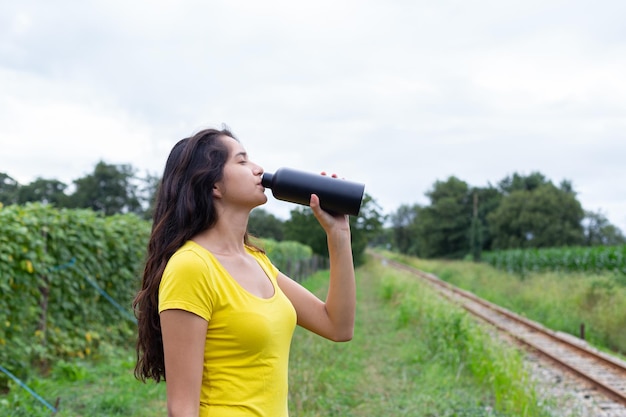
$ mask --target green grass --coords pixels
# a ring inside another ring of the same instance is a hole
[[[586,273],[540,272],[521,275],[498,270],[486,264],[463,261],[428,261],[396,255],[392,255],[397,260],[434,274],[442,279],[495,303],[539,322],[550,328],[579,336],[581,324],[585,324],[585,335],[587,340],[598,348],[626,354],[626,285],[622,275],[614,273]]]
[[[290,413],[292,417],[333,416],[349,417],[366,416],[465,417],[476,416],[495,417],[516,416],[538,417],[549,416],[541,408],[522,366],[519,353],[493,341],[484,328],[469,318],[465,312],[441,299],[407,274],[383,268],[380,263],[372,261],[357,270],[358,288],[357,320],[354,339],[347,343],[334,343],[298,328],[293,339],[290,361]],[[29,380],[28,385],[52,405],[60,397],[59,417],[80,416],[153,416],[166,414],[165,384],[140,383],[133,377],[134,357],[133,348],[112,350],[97,361],[58,362],[52,368],[50,375]],[[9,393],[0,397],[0,416],[51,416],[50,411],[13,383]],[[322,272],[305,281],[305,286],[324,297],[329,272]]]
[[[95,362],[83,361],[66,362],[60,361],[54,365],[48,377],[41,377],[28,381],[28,386],[53,406],[59,398],[57,417],[91,417],[128,416],[145,417],[165,414],[165,385],[150,383],[144,384],[136,380],[133,375],[134,363],[134,352],[130,349],[115,349],[108,352],[107,356]],[[0,397],[0,415],[10,417],[28,417],[51,416],[51,411],[16,384],[11,384],[9,393]]]
[[[541,408],[523,367],[519,353],[494,342],[486,331],[461,310],[444,301],[408,275],[383,269],[379,264],[371,262],[358,273],[357,323],[354,340],[345,344],[332,343],[298,328],[292,344],[290,375],[290,410],[292,416],[507,416],[548,416]],[[326,273],[304,282],[311,290],[323,295],[328,277]]]

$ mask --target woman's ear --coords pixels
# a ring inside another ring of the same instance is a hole
[[[218,184],[215,184],[213,187],[213,197],[218,199],[222,197],[222,193],[221,188]]]

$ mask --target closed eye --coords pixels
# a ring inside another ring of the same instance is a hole
[[[239,153],[238,153],[234,156],[239,160],[238,163],[241,164],[246,164],[248,161],[246,152],[241,152]]]

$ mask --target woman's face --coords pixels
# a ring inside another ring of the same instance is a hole
[[[251,161],[243,146],[236,140],[227,136],[222,136],[222,140],[229,150],[229,155],[224,167],[223,178],[215,186],[214,192],[216,198],[225,204],[233,204],[251,209],[266,202],[267,198],[264,192],[264,188],[261,183],[263,168]]]

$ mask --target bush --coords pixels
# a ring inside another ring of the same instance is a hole
[[[0,330],[0,363],[20,377],[24,377],[35,364],[45,372],[53,359],[96,355],[105,344],[132,343],[136,329],[129,308],[139,285],[140,268],[143,264],[146,245],[150,230],[149,223],[132,214],[105,217],[88,210],[56,209],[48,205],[29,204],[22,206],[0,207]],[[121,311],[111,304],[106,295],[123,307]],[[0,386],[7,385],[0,375]]]

